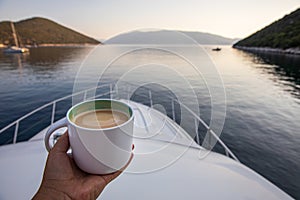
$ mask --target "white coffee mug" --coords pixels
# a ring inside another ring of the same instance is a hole
[[[45,136],[45,145],[48,152],[52,147],[49,143],[49,139],[51,135],[56,130],[63,127],[67,127],[69,136],[70,146],[72,150],[72,155],[79,168],[86,172],[93,174],[107,174],[112,173],[122,168],[129,160],[131,155],[134,119],[133,110],[130,106],[121,101],[109,99],[97,99],[95,100],[85,101],[74,106],[68,110],[66,117],[52,124]],[[97,129],[81,127],[74,123],[75,117],[84,112],[90,111],[101,110],[110,110],[122,112],[123,114],[127,115],[128,120],[122,124],[107,128],[99,128]]]

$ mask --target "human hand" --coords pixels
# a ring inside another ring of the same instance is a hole
[[[47,160],[41,185],[38,191],[33,198],[34,200],[45,199],[79,199],[83,200],[88,199],[96,199],[107,185],[113,180],[121,174],[123,170],[127,167],[133,158],[133,154],[132,154],[128,163],[123,168],[118,171],[111,174],[105,175],[95,175],[89,174],[85,172],[78,168],[73,159],[66,153],[69,148],[69,141],[68,134],[64,133],[59,139],[49,153]]]

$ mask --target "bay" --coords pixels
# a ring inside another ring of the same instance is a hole
[[[16,55],[0,54],[0,129],[27,113],[44,104],[72,93],[76,89],[85,89],[92,85],[122,81],[139,87],[140,95],[133,95],[132,99],[138,100],[145,104],[150,104],[143,96],[149,95],[143,91],[141,86],[153,88],[153,102],[164,106],[167,99],[161,98],[166,95],[173,95],[181,99],[192,108],[198,109],[202,117],[208,124],[212,116],[221,120],[225,108],[225,122],[222,128],[221,138],[245,165],[254,170],[297,199],[300,198],[300,148],[300,57],[295,55],[281,55],[262,53],[256,54],[240,51],[227,46],[222,46],[222,51],[218,52],[211,51],[212,46],[205,46],[204,48],[183,46],[160,47],[156,46],[145,47],[108,45],[96,47],[54,47],[34,48],[30,50],[30,54]],[[30,119],[26,123],[38,126],[44,119],[47,124],[51,119],[40,115]],[[62,117],[70,105],[69,101],[57,106],[59,113],[55,119]],[[27,129],[19,140],[28,139],[31,128]],[[213,108],[217,108],[215,116],[211,113]],[[166,112],[170,116],[169,107],[165,107]],[[180,116],[176,116],[176,121],[180,121]],[[192,127],[187,124],[186,130]],[[215,151],[222,151],[216,147]]]

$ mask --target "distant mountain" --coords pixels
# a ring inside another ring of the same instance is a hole
[[[27,45],[58,44],[99,44],[100,42],[90,37],[84,35],[59,24],[50,20],[44,18],[37,17],[28,19],[13,23],[15,27],[17,33],[17,37],[22,45]],[[4,21],[0,23],[0,44],[10,45],[14,45],[14,41],[13,39],[12,32],[10,24],[10,21]]]
[[[300,50],[300,8],[293,12],[274,22],[268,26],[244,39],[234,44],[234,47],[239,48],[243,48],[247,49],[256,47],[256,49],[263,48],[280,49],[284,50],[292,48]]]
[[[221,36],[208,33],[198,32],[179,31],[165,30],[156,30],[154,31],[134,31],[118,35],[104,42],[106,44],[195,44],[194,39],[197,43],[205,45],[207,44],[216,45],[228,45],[232,44],[237,40],[233,39],[227,38]]]

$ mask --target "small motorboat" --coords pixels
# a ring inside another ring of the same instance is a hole
[[[212,51],[221,51],[221,48],[217,47],[218,48],[213,48]]]

